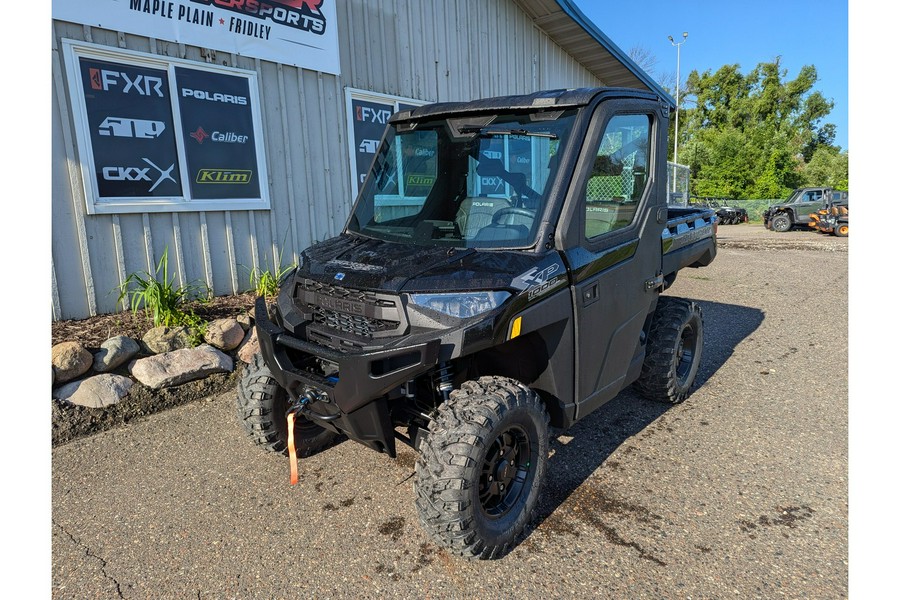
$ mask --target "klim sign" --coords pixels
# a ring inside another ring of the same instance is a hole
[[[340,74],[337,22],[334,0],[90,0],[53,0],[52,15],[54,19],[89,25],[247,56],[334,74]]]

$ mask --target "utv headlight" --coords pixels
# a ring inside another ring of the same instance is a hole
[[[510,297],[510,293],[503,291],[493,291],[491,292],[450,293],[426,294],[410,294],[409,299],[415,305],[437,311],[456,318],[470,318],[497,308]]]

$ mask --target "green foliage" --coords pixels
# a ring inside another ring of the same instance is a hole
[[[803,170],[804,180],[803,184],[807,186],[830,186],[836,189],[844,190],[848,189],[849,172],[848,171],[849,161],[847,152],[840,153],[836,148],[825,146],[819,146]]]
[[[813,88],[818,78],[815,66],[804,66],[795,79],[789,80],[779,58],[767,63],[761,63],[748,74],[741,74],[739,64],[724,65],[714,73],[693,71],[688,77],[685,90],[688,108],[680,111],[679,162],[692,166],[691,189],[693,195],[739,198],[786,198],[793,189],[808,182],[812,185],[831,185],[847,190],[846,156],[833,146],[835,129],[833,124],[823,122],[833,108],[833,103]]]
[[[118,301],[130,307],[133,313],[137,314],[143,309],[151,316],[154,327],[161,326],[186,326],[192,328],[194,337],[201,336],[206,326],[205,322],[190,310],[184,310],[184,306],[188,301],[196,299],[208,299],[210,291],[205,285],[193,284],[176,286],[174,273],[170,279],[168,269],[168,248],[166,247],[153,274],[147,272],[131,273],[118,287],[119,294]]]
[[[290,272],[296,268],[296,262],[282,267],[283,249],[278,256],[277,266],[270,268],[267,264],[265,269],[255,267],[249,271],[250,284],[254,293],[258,296],[262,296],[268,298],[273,298],[277,296],[280,286],[284,279]]]

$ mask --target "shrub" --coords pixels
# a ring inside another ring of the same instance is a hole
[[[279,251],[278,260],[278,267],[262,269],[258,267],[254,267],[249,273],[250,285],[257,296],[262,296],[266,298],[273,298],[277,296],[280,285],[284,279],[297,265],[293,263],[286,266],[282,266],[282,253]]]
[[[186,326],[195,329],[198,335],[202,335],[205,324],[202,319],[189,310],[183,310],[184,304],[190,300],[209,299],[210,289],[204,284],[193,283],[175,286],[175,275],[169,277],[168,268],[167,246],[153,274],[147,272],[131,273],[118,287],[119,294],[118,302],[130,299],[127,305],[136,315],[142,308],[150,315],[154,326]]]

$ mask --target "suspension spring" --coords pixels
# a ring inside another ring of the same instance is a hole
[[[435,382],[435,390],[442,396],[444,401],[449,400],[450,393],[453,389],[453,379],[454,375],[452,365],[447,362],[441,362],[432,378]]]

